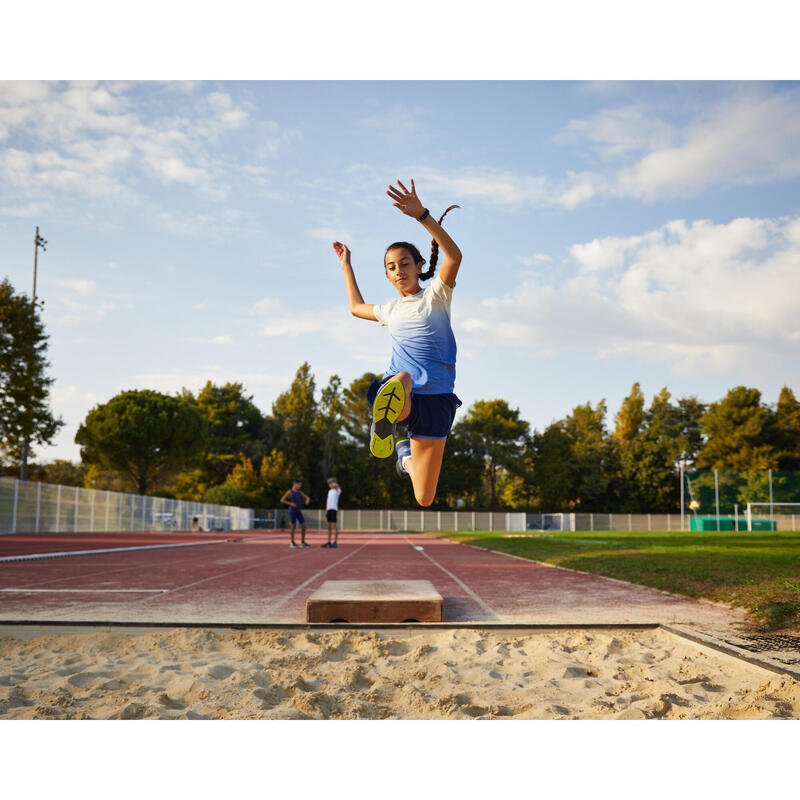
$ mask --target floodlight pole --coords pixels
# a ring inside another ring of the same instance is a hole
[[[34,255],[33,280],[31,305],[32,317],[35,322],[36,296],[37,269],[38,267],[38,250],[40,246],[46,252],[46,240],[41,237],[39,233],[39,227],[36,225],[34,244],[35,244]],[[23,445],[22,458],[20,472],[20,478],[23,482],[27,481],[27,466],[29,447],[29,440],[26,435]],[[31,362],[30,368],[34,367]]]
[[[681,529],[682,533],[685,530],[684,525],[684,516],[685,512],[684,497],[684,468],[682,463],[680,469],[680,496],[681,518]]]

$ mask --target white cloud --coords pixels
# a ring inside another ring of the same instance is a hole
[[[423,128],[422,119],[425,114],[424,109],[417,107],[406,107],[397,105],[392,108],[357,120],[356,125],[389,134],[404,136],[419,133]]]
[[[95,281],[87,279],[73,278],[69,279],[55,279],[53,282],[58,286],[70,289],[80,294],[85,295],[91,294],[94,290],[96,286]]]
[[[374,322],[355,318],[350,314],[345,301],[331,308],[316,310],[295,310],[275,298],[264,298],[251,307],[251,313],[264,318],[257,331],[257,335],[271,339],[309,337],[339,345],[349,353],[352,358],[359,360],[367,359],[373,362],[382,363],[386,355],[388,340],[387,330]]]
[[[233,172],[247,179],[246,165],[232,165],[219,150],[221,137],[250,125],[249,112],[225,93],[213,91],[198,99],[195,86],[189,91],[167,84],[155,84],[76,82],[0,82],[0,144],[14,140],[15,146],[0,150],[0,180],[29,193],[71,192],[96,197],[116,196],[129,202],[136,198],[140,180],[154,178],[162,183],[192,186],[211,196],[222,197],[229,191],[228,178]],[[299,133],[282,130],[275,122],[259,123],[259,160],[273,156]],[[164,114],[161,98],[170,91],[170,115]]]
[[[570,208],[598,193],[635,198],[648,201],[680,195],[695,195],[713,186],[735,184],[755,184],[800,177],[800,92],[785,90],[768,93],[759,88],[737,89],[731,96],[701,109],[626,107],[602,110],[588,120],[572,120],[555,140],[560,143],[587,144],[605,161],[626,159],[630,162],[613,173],[588,176],[560,197],[561,203]],[[674,117],[676,113],[686,115],[682,121]]]
[[[334,241],[339,241],[350,242],[351,238],[348,232],[343,230],[330,227],[318,227],[307,230],[308,236],[315,239],[331,243]]]
[[[573,246],[570,251],[579,272],[558,285],[538,278],[523,283],[507,296],[475,302],[461,300],[453,321],[457,332],[468,345],[510,346],[533,350],[576,348],[595,352],[599,357],[631,355],[672,365],[673,369],[722,372],[736,365],[794,357],[800,332],[800,281],[796,280],[800,249],[798,218],[774,220],[741,218],[722,225],[703,220],[688,223],[679,219],[635,237],[611,237]]]
[[[214,337],[190,337],[186,338],[186,341],[191,343],[208,344],[225,345],[235,343],[231,336],[227,335],[221,335]]]

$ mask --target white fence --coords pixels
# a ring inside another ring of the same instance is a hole
[[[526,514],[514,512],[491,512],[413,509],[339,509],[337,527],[342,530],[393,531],[525,531]],[[289,528],[289,513],[283,509],[259,510],[256,519],[258,527],[279,528]],[[304,509],[303,513],[308,529],[327,529],[325,511],[321,509]]]
[[[527,529],[566,531],[661,531],[672,532],[689,531],[691,517],[687,515],[682,519],[680,514],[597,513],[573,513],[527,514]],[[778,531],[800,531],[800,514],[776,514],[772,516]],[[742,514],[739,521],[744,525],[745,519]]]
[[[0,478],[0,534],[61,532],[152,531],[189,530],[196,526],[203,530],[250,530],[253,526],[253,511],[250,509],[113,492]]]
[[[596,512],[594,513],[571,513],[527,514],[527,527],[531,529],[569,531],[682,531],[681,514],[641,514]],[[687,530],[689,525],[687,517],[685,523]]]

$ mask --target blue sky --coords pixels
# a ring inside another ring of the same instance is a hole
[[[320,387],[335,373],[345,382],[388,365],[389,341],[386,328],[350,317],[332,239],[347,242],[365,301],[385,302],[394,292],[383,276],[382,254],[388,242],[407,238],[429,253],[429,240],[421,227],[395,210],[384,191],[392,181],[414,177],[420,197],[434,214],[457,202],[445,223],[465,254],[453,302],[453,325],[459,346],[456,391],[465,403],[502,396],[539,430],[580,403],[607,399],[610,421],[635,380],[649,397],[666,385],[676,398],[691,394],[711,402],[739,383],[757,386],[772,403],[785,382],[797,391],[800,339],[800,82],[587,81],[248,81],[0,82],[0,271],[19,291],[31,292],[34,226],[49,242],[39,259],[38,295],[45,300],[54,411],[67,422],[54,447],[39,449],[39,459],[79,458],[73,435],[91,407],[126,389],[197,390],[206,382],[240,381],[265,413],[304,360],[310,363]]]

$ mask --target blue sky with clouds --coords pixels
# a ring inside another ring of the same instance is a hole
[[[585,401],[607,400],[610,420],[635,380],[649,397],[666,385],[676,397],[692,394],[711,402],[739,383],[757,386],[772,403],[785,382],[800,393],[800,279],[800,82],[330,81],[255,80],[178,82],[0,82],[0,273],[26,294],[31,288],[34,226],[49,242],[40,257],[38,287],[50,340],[53,409],[67,422],[54,447],[39,449],[39,459],[79,458],[74,433],[90,408],[124,389],[197,390],[206,382],[241,381],[265,413],[304,360],[309,362],[321,387],[335,372],[345,382],[388,365],[389,341],[386,328],[350,317],[332,239],[347,242],[365,301],[384,303],[394,292],[383,276],[382,255],[388,242],[405,238],[430,252],[424,229],[394,209],[384,192],[391,181],[415,178],[419,196],[434,214],[457,202],[445,223],[465,254],[453,302],[453,325],[459,348],[456,391],[467,406],[478,399],[505,398],[538,430]]]

